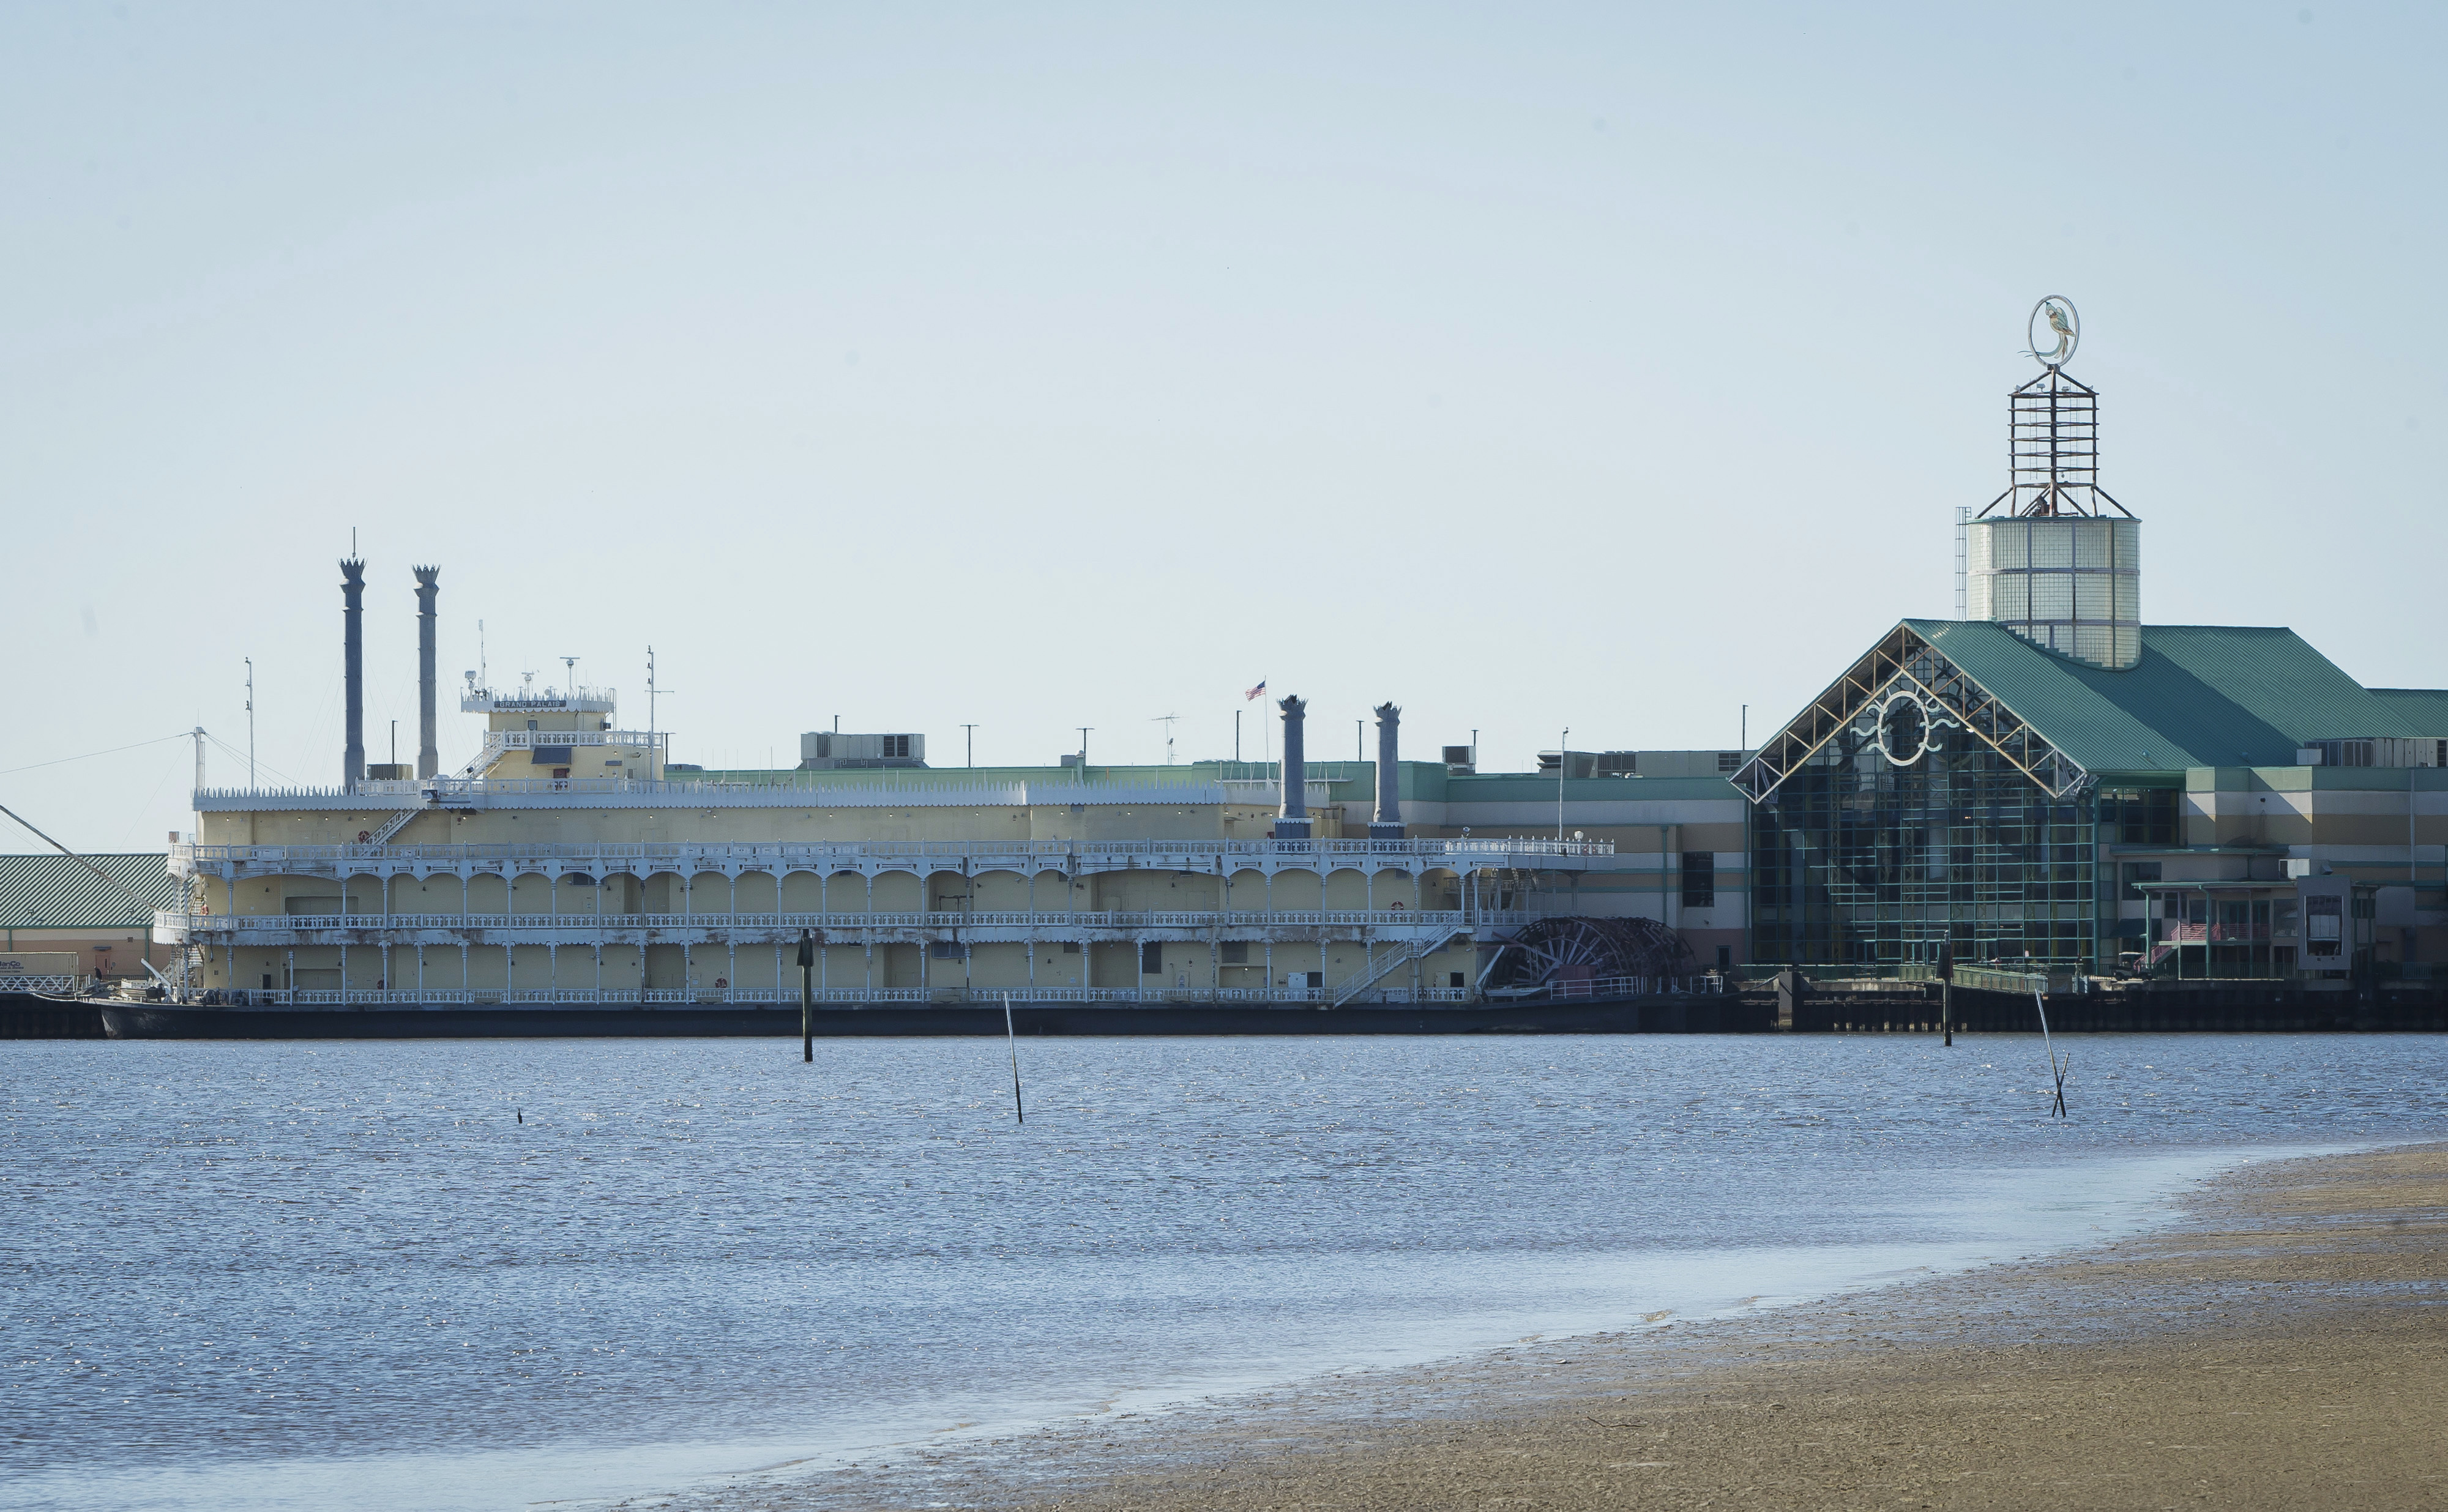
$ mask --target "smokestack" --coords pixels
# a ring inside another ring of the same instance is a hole
[[[363,737],[362,597],[364,584],[362,561],[354,558],[342,560],[344,605],[345,743],[342,778],[344,792],[356,792],[366,774]]]
[[[435,598],[438,592],[438,565],[412,567],[417,585],[418,621],[420,742],[415,771],[420,780],[438,775]]]
[[[1288,696],[1279,702],[1283,722],[1283,754],[1281,765],[1281,805],[1274,833],[1277,839],[1306,840],[1311,837],[1311,828],[1306,806],[1306,781],[1304,726],[1306,704],[1298,696]]]
[[[1368,835],[1370,841],[1405,839],[1399,795],[1399,708],[1389,702],[1373,709],[1378,722],[1379,743],[1376,775],[1376,806]]]

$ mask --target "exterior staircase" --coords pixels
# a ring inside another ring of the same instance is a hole
[[[1418,939],[1407,949],[1396,951],[1378,961],[1372,970],[1351,976],[1334,991],[1330,1005],[1336,1007],[1345,1005],[1396,969],[1409,965],[1441,949],[1458,935],[1467,934],[1469,930],[1449,930]]]
[[[426,811],[422,808],[412,808],[396,814],[373,833],[368,843],[376,846],[385,845],[411,821]]]

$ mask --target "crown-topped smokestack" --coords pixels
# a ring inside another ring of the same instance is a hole
[[[1376,804],[1367,837],[1372,841],[1405,839],[1399,798],[1399,738],[1400,708],[1389,701],[1374,709],[1380,737],[1376,775]]]
[[[1283,723],[1283,756],[1281,766],[1281,801],[1274,834],[1277,839],[1307,840],[1312,833],[1306,806],[1305,739],[1304,736],[1306,701],[1296,696],[1289,696],[1279,701]]]
[[[420,740],[415,771],[420,779],[438,775],[436,655],[436,601],[439,569],[437,565],[411,567],[417,584],[418,614]]]
[[[363,737],[362,598],[364,584],[362,560],[342,559],[344,612],[345,742],[342,779],[343,791],[356,792],[366,773]]]

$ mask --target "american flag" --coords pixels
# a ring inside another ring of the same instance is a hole
[[[1263,679],[1259,683],[1248,690],[1245,695],[1245,700],[1255,699],[1259,698],[1266,692],[1267,683]]]

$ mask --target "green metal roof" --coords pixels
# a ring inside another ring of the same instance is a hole
[[[76,858],[51,853],[0,855],[0,927],[14,928],[80,928],[151,926],[154,910],[179,909],[182,897],[182,883],[168,871],[166,853],[100,854],[88,857],[113,879],[107,882]]]
[[[1909,620],[1903,622],[2066,755],[2089,772],[2162,771],[2209,766],[2293,766],[2299,747],[2313,739],[2424,734],[2405,707],[2364,689],[2289,629],[2280,627],[2145,626],[2141,660],[2132,669],[2112,672],[2037,647],[1996,623]]]
[[[2416,736],[2448,737],[2448,690],[2429,689],[2376,689],[2370,690],[2374,697],[2397,711],[2412,724]]]

